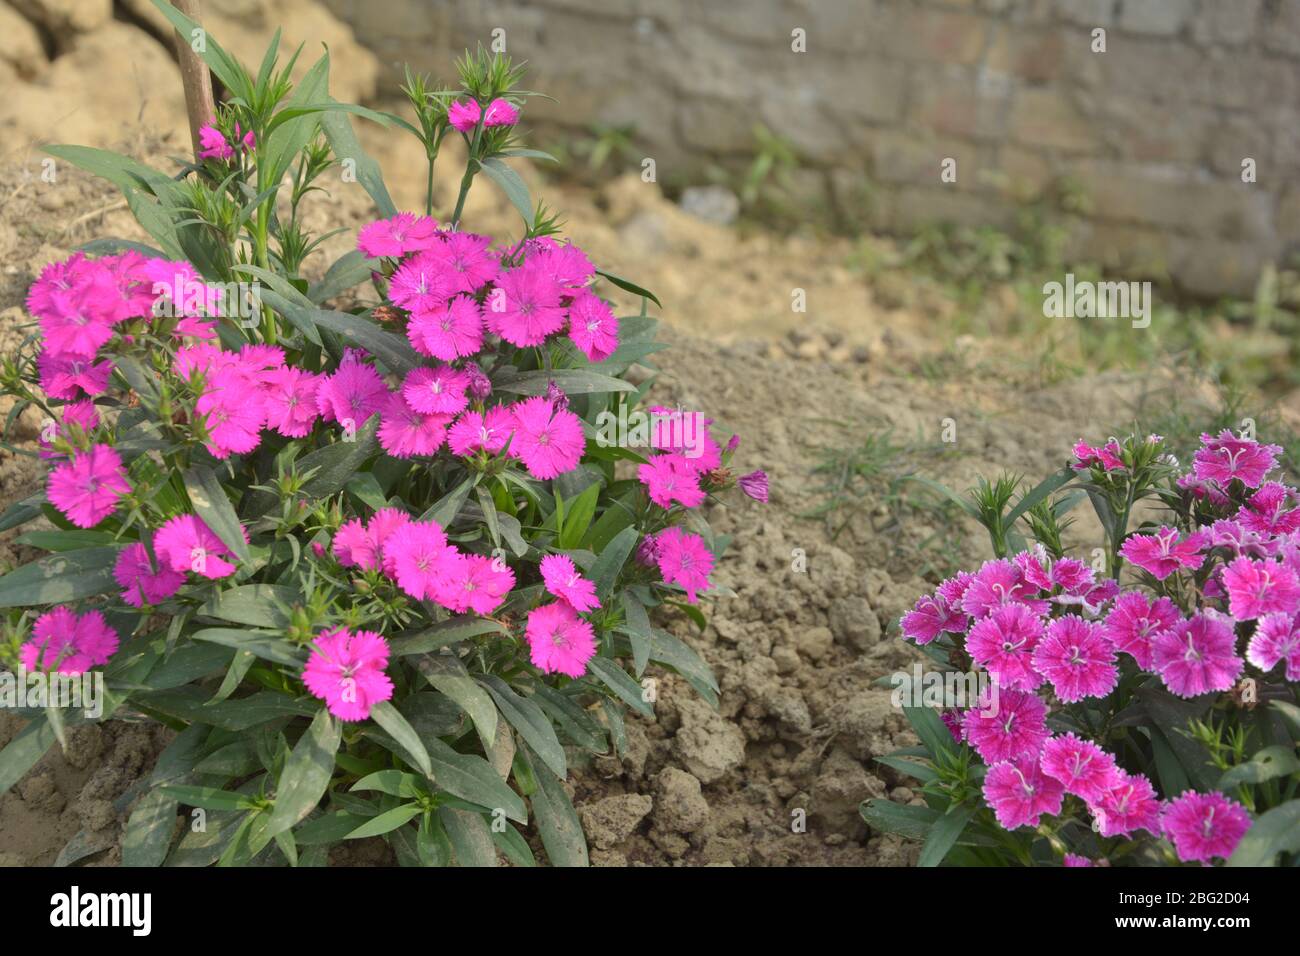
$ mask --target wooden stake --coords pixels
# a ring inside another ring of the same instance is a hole
[[[191,46],[192,38],[184,36],[177,30],[175,42],[186,102],[187,113],[192,143],[196,161],[200,150],[200,131],[203,126],[215,124],[215,104],[210,72],[207,65]],[[200,0],[171,0],[173,6],[196,23],[201,23]]]

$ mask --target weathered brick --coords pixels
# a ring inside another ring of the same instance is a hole
[[[1190,17],[1195,7],[1193,0],[1159,0],[1155,2],[1134,2],[1130,0],[1121,5],[1119,27],[1123,30],[1139,33],[1163,36],[1171,36],[1179,33]]]
[[[912,102],[909,119],[923,128],[946,135],[963,138],[997,140],[1006,136],[1010,97],[997,92],[991,93],[981,89],[977,71],[954,68],[942,71],[914,70],[912,74],[914,86],[911,92]]]
[[[1013,140],[1026,145],[1046,147],[1066,153],[1093,154],[1099,151],[1100,141],[1096,131],[1067,94],[1060,90],[1048,89],[1026,89],[1018,93],[1011,113],[1010,135]]]
[[[1225,44],[1235,45],[1246,43],[1254,36],[1258,26],[1258,18],[1262,0],[1234,0],[1234,3],[1203,3],[1192,23],[1192,37],[1202,45]]]
[[[1036,83],[1048,82],[1057,78],[1063,70],[1063,58],[1066,39],[1061,30],[1031,30],[1002,27],[995,33],[984,64],[987,68],[1018,77]]]

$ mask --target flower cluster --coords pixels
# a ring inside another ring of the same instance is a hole
[[[1135,581],[1123,584],[1074,558],[1051,554],[1042,544],[945,580],[900,619],[903,636],[920,646],[939,643],[993,680],[978,705],[943,714],[954,740],[969,744],[988,767],[983,784],[984,799],[1004,828],[1038,827],[1043,817],[1057,817],[1067,796],[1080,798],[1102,837],[1135,837],[1141,832],[1168,838],[1180,860],[1204,862],[1229,856],[1252,821],[1245,807],[1220,793],[1189,791],[1160,798],[1143,768],[1126,768],[1101,733],[1082,734],[1090,722],[1075,715],[1114,712],[1137,688],[1159,686],[1181,700],[1234,691],[1249,670],[1252,687],[1273,680],[1300,681],[1300,517],[1297,490],[1267,479],[1282,449],[1225,433],[1203,436],[1191,471],[1170,483],[1180,521],[1128,534],[1116,552],[1135,569]],[[1103,482],[1129,479],[1132,462],[1115,439],[1098,448],[1080,442],[1075,449],[1075,471]],[[1145,460],[1156,461],[1161,438],[1145,439]]]

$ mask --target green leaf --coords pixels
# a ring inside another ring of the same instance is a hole
[[[171,798],[188,806],[212,810],[235,810],[252,808],[254,804],[247,795],[211,787],[167,785],[160,789]]]
[[[1250,760],[1232,767],[1225,771],[1218,781],[1217,789],[1225,792],[1242,783],[1256,784],[1295,773],[1300,770],[1300,759],[1297,758],[1294,746],[1274,745],[1258,750]]]
[[[928,832],[917,863],[918,867],[937,867],[956,843],[976,809],[972,806],[959,806],[940,817]]]
[[[1073,469],[1067,466],[1042,481],[1018,500],[1008,513],[1005,519],[1005,524],[1008,528],[1012,526],[1018,518],[1041,501],[1076,478],[1077,474]]]
[[[400,745],[408,752],[421,772],[428,776],[432,776],[432,769],[424,743],[402,714],[387,700],[371,706],[371,717]]]
[[[529,751],[525,749],[522,754],[523,760],[536,778],[539,787],[530,798],[539,833],[549,861],[553,866],[570,867],[585,867],[589,865],[587,846],[579,818],[561,783],[561,778],[552,773],[543,761],[534,762]]]
[[[527,186],[516,172],[503,161],[493,156],[479,161],[479,167],[502,191],[520,213],[529,229],[534,227],[534,212]]]
[[[662,308],[662,304],[653,293],[626,279],[604,270],[597,269],[596,273],[624,291],[650,300]]]
[[[396,657],[430,653],[444,647],[475,636],[490,633],[507,633],[500,623],[489,619],[456,617],[417,631],[405,632],[394,637],[389,643],[392,656]]]
[[[398,213],[385,185],[379,164],[362,149],[349,117],[343,112],[323,114],[320,123],[335,156],[341,162],[348,159],[354,160],[357,180],[375,202],[380,218],[390,218]]]
[[[55,742],[56,736],[46,716],[40,715],[28,722],[0,753],[0,794],[4,794],[18,782],[39,761]]]
[[[377,791],[401,798],[415,799],[427,794],[428,790],[417,776],[394,769],[389,769],[368,774],[351,786],[351,791]]]
[[[277,784],[274,806],[267,829],[270,838],[288,830],[306,818],[317,805],[328,788],[335,766],[335,758],[342,736],[341,722],[334,719],[326,709],[322,708],[297,743],[285,764]]]
[[[245,651],[265,660],[301,668],[308,656],[307,650],[279,637],[276,632],[213,628],[206,628],[191,634],[193,640],[213,643],[241,651]]]
[[[545,395],[550,382],[554,381],[556,385],[570,395],[636,391],[635,387],[625,380],[583,369],[562,369],[550,371],[541,370],[518,373],[509,366],[493,378],[494,391],[529,396]]]
[[[503,781],[486,760],[476,755],[461,754],[437,737],[425,737],[433,770],[433,781],[438,788],[466,801],[494,811],[499,810],[507,817],[522,824],[527,824],[527,809],[521,797]]]
[[[183,477],[185,489],[195,512],[241,562],[248,562],[251,557],[241,524],[217,477],[210,467],[196,466],[185,471]]]
[[[301,599],[300,593],[294,588],[284,585],[250,584],[239,586],[214,594],[198,609],[198,614],[255,627],[278,629],[286,627],[291,621],[288,608]]]
[[[717,708],[717,695],[719,688],[716,679],[708,667],[695,651],[679,639],[660,628],[653,628],[650,659],[670,667],[685,678],[713,707]]]
[[[537,863],[531,849],[526,841],[514,827],[507,826],[501,830],[493,830],[491,836],[496,846],[514,865],[524,867],[536,867]]]
[[[923,783],[929,783],[939,779],[938,773],[930,767],[922,763],[891,755],[874,758],[876,762],[900,772],[910,775]]]
[[[903,711],[912,727],[933,759],[944,753],[955,754],[955,745],[951,734],[935,709],[928,707],[903,706]]]
[[[251,79],[234,58],[223,49],[211,35],[165,0],[152,0],[155,7],[170,21],[186,44],[190,45],[196,35],[195,31],[200,31],[205,40],[200,55],[225,87],[234,95],[250,102],[252,92]]]
[[[106,546],[54,554],[23,566],[0,578],[0,608],[19,607],[67,603],[118,588],[112,573],[120,548]]]
[[[371,273],[377,269],[379,262],[368,257],[358,249],[353,249],[343,255],[330,266],[320,281],[309,286],[307,298],[318,304],[333,298],[369,280]]]
[[[367,318],[343,312],[315,309],[305,311],[317,325],[336,333],[343,342],[359,346],[375,356],[390,372],[404,376],[422,363],[421,357],[410,345],[406,338],[384,330]]]
[[[456,865],[463,867],[493,867],[498,864],[489,828],[481,815],[463,810],[442,806],[436,813],[446,832],[452,847]]]
[[[1276,866],[1279,853],[1300,853],[1300,798],[1280,805],[1259,816],[1241,840],[1226,864],[1230,867],[1261,866]]]
[[[486,675],[479,679],[491,694],[502,714],[546,765],[560,778],[567,776],[567,765],[563,747],[560,743],[550,722],[534,701],[520,696],[497,675]]]
[[[413,803],[400,806],[378,815],[347,834],[345,839],[358,839],[382,835],[397,829],[422,812],[422,807],[418,804]]]
[[[112,533],[97,531],[71,531],[56,530],[52,531],[35,531],[24,534],[15,539],[15,543],[53,552],[62,552],[79,550],[91,547],[113,545],[116,540]]]
[[[449,655],[427,655],[419,660],[418,667],[421,673],[432,686],[458,704],[469,716],[473,723],[485,750],[490,752],[496,735],[497,719],[497,709],[490,695],[475,682],[460,659]]]
[[[634,527],[628,527],[619,532],[602,550],[591,572],[591,577],[596,586],[596,592],[603,605],[607,603],[622,570],[636,545],[641,533]]]
[[[454,521],[461,507],[477,481],[477,476],[466,477],[463,482],[428,509],[421,517],[420,521],[434,521],[441,527],[445,529]]]
[[[653,707],[644,699],[641,686],[631,679],[622,668],[608,658],[597,656],[589,660],[588,667],[593,673],[622,700],[635,710],[647,717],[654,717]]]
[[[622,595],[622,601],[624,612],[625,626],[618,630],[628,636],[632,648],[635,673],[638,678],[642,676],[649,659],[653,638],[653,631],[646,609],[639,599],[629,590],[625,590]]]
[[[575,500],[569,503],[558,542],[559,550],[571,550],[577,548],[591,525],[602,488],[599,482],[594,482],[582,491]]]

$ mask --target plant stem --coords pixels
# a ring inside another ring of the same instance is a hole
[[[483,127],[483,116],[481,115],[478,123],[475,128],[467,159],[465,172],[462,178],[458,199],[453,213],[451,225],[453,229],[458,228],[469,189],[472,183],[476,170],[477,158]]]

